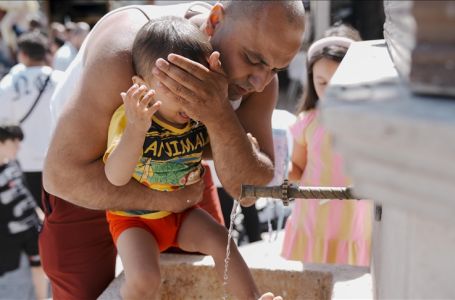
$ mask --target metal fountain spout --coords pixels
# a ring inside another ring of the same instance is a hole
[[[243,185],[241,187],[241,198],[253,198],[266,197],[270,198],[281,199],[284,205],[288,206],[290,201],[294,200],[295,198],[306,199],[345,199],[360,200],[354,196],[351,187],[303,187],[292,184],[290,184],[286,178],[280,186],[265,186]]]

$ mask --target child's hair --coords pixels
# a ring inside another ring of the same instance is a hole
[[[24,137],[23,132],[20,126],[19,125],[7,124],[0,124],[0,142],[3,143],[8,140],[17,140],[22,141]]]
[[[297,113],[315,108],[318,101],[319,100],[314,86],[313,75],[313,67],[316,61],[320,60],[322,58],[330,59],[337,62],[341,62],[347,52],[350,43],[354,41],[359,41],[361,40],[359,32],[353,28],[344,24],[337,25],[330,28],[326,31],[323,38],[313,43],[308,51],[307,66],[307,79],[304,93],[298,105]]]
[[[207,65],[207,59],[213,50],[207,37],[196,26],[186,19],[175,17],[162,17],[160,18],[152,19],[141,28],[138,33],[133,44],[132,54],[133,58],[133,65],[136,73],[143,78],[149,74],[155,63],[156,59],[161,57],[166,59],[167,55],[171,53],[178,54],[190,59]]]
[[[17,43],[18,47],[18,50],[22,52],[31,59],[35,61],[43,61],[46,59],[46,55],[48,48],[48,41],[45,35],[38,31],[34,31],[22,34],[18,39]]]

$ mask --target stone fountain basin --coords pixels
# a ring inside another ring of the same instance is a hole
[[[269,291],[284,298],[293,300],[302,299],[336,299],[357,298],[372,299],[371,278],[368,268],[328,265],[304,265],[299,262],[288,261],[280,257],[279,253],[282,242],[278,240],[271,243],[262,241],[239,247],[241,253],[250,268],[257,285],[261,292]],[[223,286],[214,269],[214,262],[210,256],[186,254],[171,254],[165,253],[161,255],[160,264],[162,279],[162,285],[160,291],[160,299],[164,300],[195,299],[223,299]],[[120,300],[120,287],[125,278],[122,271],[98,299],[103,300]]]
[[[192,299],[222,299],[223,295],[223,290],[222,283],[215,272],[213,260],[209,256],[180,254],[162,254],[160,263],[162,278],[162,285],[160,290],[161,300]],[[265,262],[266,265],[260,268],[255,267],[251,267],[251,271],[260,291],[269,291],[283,296],[287,299],[330,299],[332,286],[332,274],[327,272],[313,271],[290,270],[281,268],[277,269],[273,268]],[[97,299],[102,300],[121,300],[119,290],[124,278],[123,271],[110,285],[106,291]]]

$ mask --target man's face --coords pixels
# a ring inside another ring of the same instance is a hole
[[[267,86],[278,71],[286,68],[299,49],[302,41],[304,28],[289,23],[283,13],[272,9],[269,9],[256,18],[244,18],[238,19],[227,16],[215,28],[211,41],[213,48],[221,53],[221,63],[229,79],[228,93],[231,100],[235,100],[244,95],[253,92],[261,92]]]

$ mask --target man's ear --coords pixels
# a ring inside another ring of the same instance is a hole
[[[223,5],[220,3],[216,3],[212,8],[206,22],[206,33],[210,36],[212,36],[217,25],[223,20],[225,15],[225,11]]]

